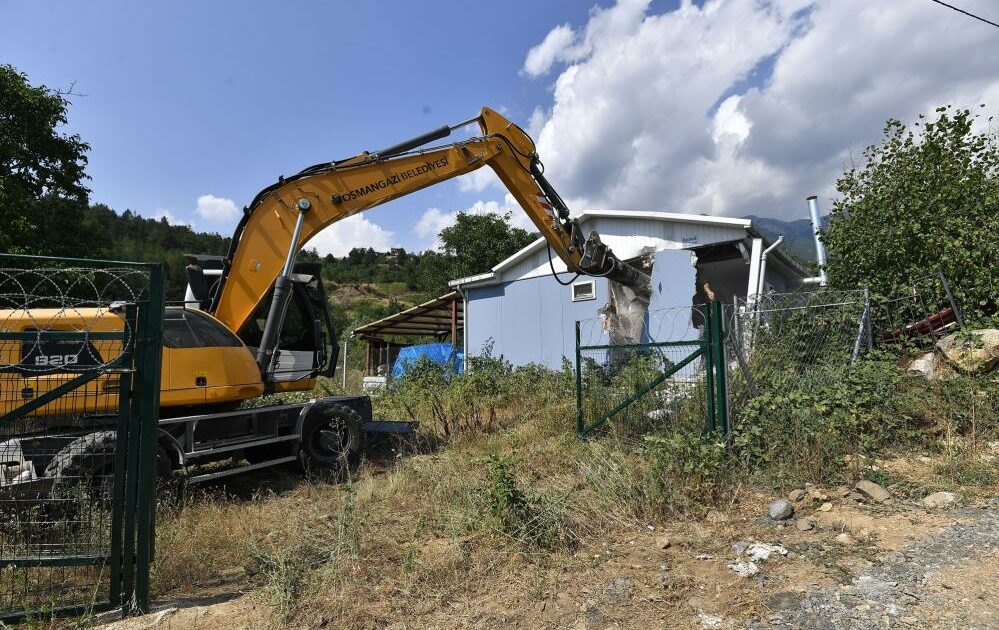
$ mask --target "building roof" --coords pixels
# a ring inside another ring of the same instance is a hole
[[[653,211],[593,210],[588,210],[579,215],[579,221],[595,218],[653,219],[670,222],[745,229],[748,236],[763,238],[765,247],[771,243],[755,229],[750,219]],[[543,237],[537,239],[498,264],[489,271],[472,276],[451,280],[449,286],[454,287],[487,286],[496,282],[501,273],[548,245]],[[803,277],[809,273],[795,261],[781,252],[779,248],[772,255],[787,269]],[[684,249],[696,249],[695,246]]]
[[[464,317],[464,303],[458,291],[454,291],[406,310],[358,327],[352,331],[352,336],[367,337],[378,337],[387,335],[434,336],[451,333],[452,327],[452,309],[459,327],[463,325]]]

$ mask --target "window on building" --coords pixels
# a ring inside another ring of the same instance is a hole
[[[572,286],[572,301],[579,301],[592,300],[596,298],[595,289],[595,281],[591,280],[587,281],[576,282]]]

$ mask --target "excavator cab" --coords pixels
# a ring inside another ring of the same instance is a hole
[[[274,391],[297,391],[311,388],[317,376],[334,376],[338,357],[338,340],[321,277],[320,263],[297,262],[292,277],[292,294],[285,312],[277,347],[277,356],[268,373],[261,376],[268,389]],[[185,301],[200,309],[205,307],[210,301],[215,282],[221,274],[221,258],[206,256],[190,256],[191,264],[187,267],[188,289]],[[273,288],[236,334],[254,355],[260,344],[273,297]]]
[[[296,263],[292,279],[292,294],[283,320],[277,348],[277,356],[269,373],[264,375],[265,383],[272,384],[277,391],[308,389],[317,376],[334,376],[338,356],[338,342],[320,274],[321,265],[317,263]],[[254,354],[259,347],[273,297],[273,289],[239,330],[238,335]]]

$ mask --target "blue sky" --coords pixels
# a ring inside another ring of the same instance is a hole
[[[26,72],[32,82],[63,88],[75,84],[69,127],[92,145],[89,167],[93,199],[119,210],[130,208],[150,217],[163,210],[202,229],[231,230],[230,221],[212,222],[194,213],[198,197],[209,194],[246,204],[264,185],[316,162],[372,150],[436,127],[470,117],[484,104],[505,108],[513,119],[526,120],[546,86],[518,75],[525,53],[558,21],[586,19],[587,3],[520,0],[495,5],[464,2],[247,2],[4,2],[0,31],[0,59]],[[411,235],[411,226],[429,206],[452,210],[471,204],[478,197],[449,182],[368,213],[366,217],[393,231],[401,244],[414,248],[425,244]]]
[[[459,2],[69,2],[0,0],[0,60],[26,72],[32,82],[75,90],[69,126],[92,145],[89,168],[94,201],[227,234],[236,223],[228,200],[241,207],[261,188],[310,164],[377,148],[475,114],[483,104],[496,107],[534,131],[549,175],[575,207],[629,208],[730,215],[804,216],[802,199],[813,192],[829,203],[837,173],[877,136],[885,117],[908,119],[941,103],[999,102],[999,87],[994,62],[999,56],[997,32],[924,0],[800,0],[679,2],[646,0]],[[480,179],[443,184],[369,212],[313,243],[337,254],[354,245],[427,247],[458,210],[513,209],[494,180]],[[963,7],[998,17],[990,0],[964,0]]]

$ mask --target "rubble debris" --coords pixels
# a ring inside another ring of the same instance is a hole
[[[945,359],[962,372],[973,375],[987,373],[999,364],[999,329],[982,329],[955,332],[938,341],[936,345],[943,355]]]

